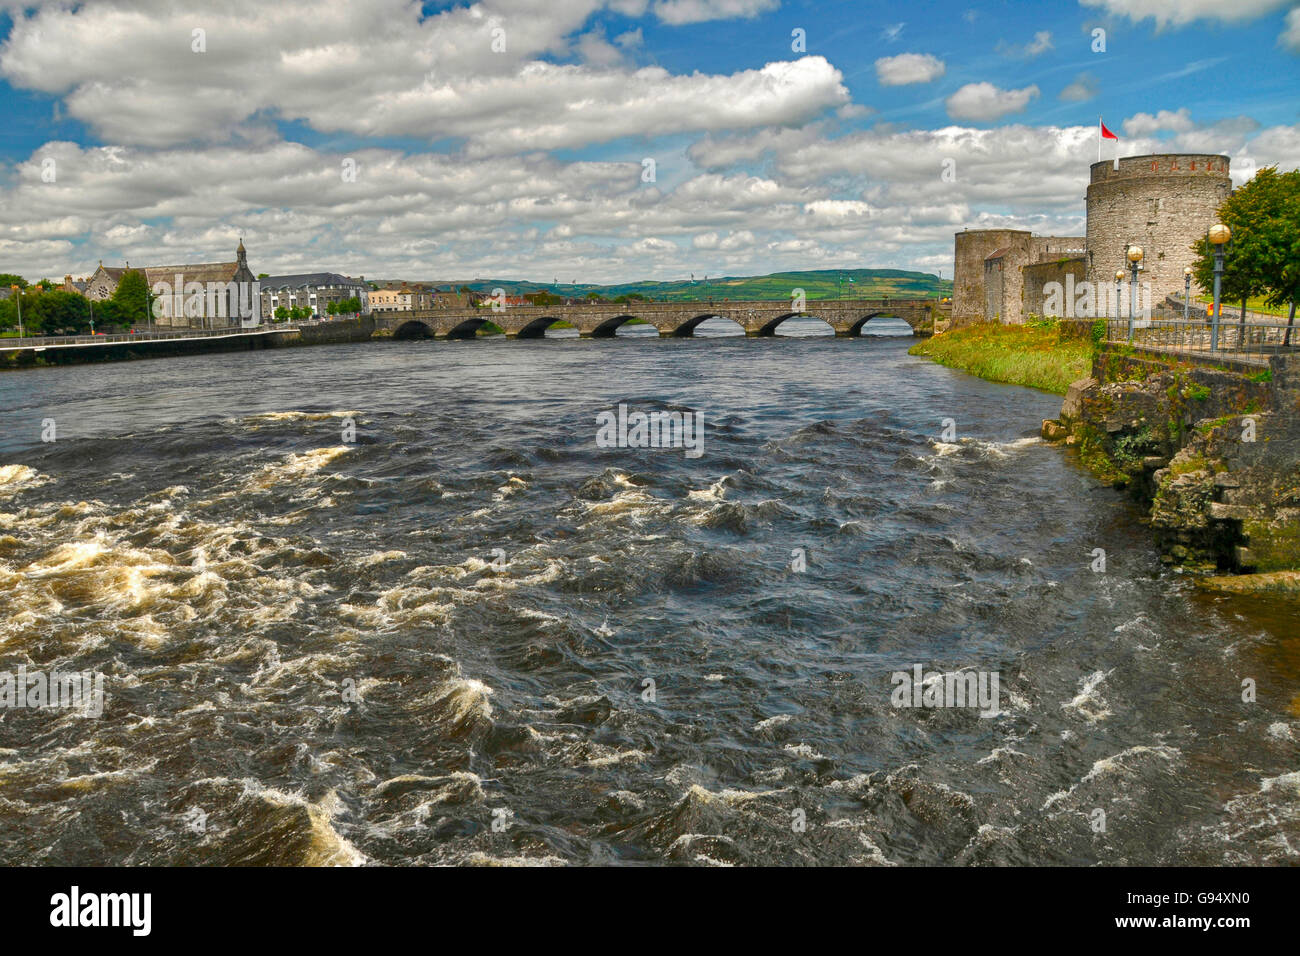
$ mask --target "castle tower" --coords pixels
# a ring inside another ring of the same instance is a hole
[[[1087,264],[1089,281],[1104,288],[1114,282],[1114,273],[1121,268],[1129,275],[1125,254],[1130,243],[1142,246],[1144,254],[1138,283],[1150,283],[1153,307],[1172,293],[1183,293],[1185,267],[1194,263],[1193,243],[1204,236],[1217,217],[1217,208],[1230,195],[1229,156],[1208,154],[1159,154],[1120,158],[1117,169],[1108,161],[1092,164],[1087,196]]]
[[[952,322],[954,326],[983,321],[1008,320],[1004,303],[1014,303],[1018,322],[1021,293],[1020,267],[1029,262],[1032,235],[1029,231],[1009,229],[965,230],[956,234],[952,305]],[[991,288],[986,282],[986,259],[993,283]]]

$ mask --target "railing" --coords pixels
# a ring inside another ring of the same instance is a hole
[[[33,336],[6,338],[0,336],[0,351],[12,349],[39,348],[64,345],[131,343],[147,341],[167,341],[182,338],[212,338],[233,335],[278,331],[292,331],[296,326],[292,323],[277,328],[265,323],[251,328],[236,326],[213,329],[181,329],[158,331],[70,336]]]
[[[1214,326],[1206,320],[1191,321],[1152,319],[1135,321],[1130,335],[1129,319],[1106,319],[1108,340],[1176,352],[1265,356],[1290,353],[1300,349],[1300,327],[1293,327],[1284,322],[1235,321],[1228,318],[1221,319],[1218,325],[1216,349]]]

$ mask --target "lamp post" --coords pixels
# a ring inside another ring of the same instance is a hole
[[[1187,266],[1184,270],[1185,284],[1184,307],[1184,323],[1189,320],[1190,285],[1193,272],[1191,267]]]
[[[1212,350],[1217,350],[1219,342],[1221,281],[1224,265],[1224,245],[1231,239],[1231,231],[1229,227],[1221,223],[1217,223],[1209,229],[1208,237],[1214,248],[1215,263],[1214,268],[1213,308],[1211,346]]]
[[[1121,291],[1124,274],[1122,269],[1115,272],[1115,287],[1114,304],[1115,320],[1119,319],[1122,311],[1121,306],[1121,299],[1122,293]]]
[[[1135,320],[1138,301],[1137,288],[1139,264],[1143,258],[1144,252],[1140,246],[1130,245],[1127,251],[1127,258],[1130,264],[1131,285],[1130,292],[1130,307],[1128,341],[1132,342],[1134,335]]]
[[[21,290],[19,285],[15,284],[11,286],[16,305],[19,333],[19,337],[21,340],[24,336],[21,312]]]

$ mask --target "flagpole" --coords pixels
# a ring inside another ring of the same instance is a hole
[[[1099,115],[1098,138],[1098,163],[1102,162],[1102,119]]]

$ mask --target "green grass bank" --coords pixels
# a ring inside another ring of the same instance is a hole
[[[958,369],[991,381],[1031,387],[1058,394],[1065,394],[1070,383],[1090,375],[1094,345],[1093,339],[1064,334],[1061,325],[1054,320],[1032,320],[1020,325],[981,323],[941,333],[917,343],[909,350],[910,354],[927,357],[945,366]]]

